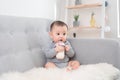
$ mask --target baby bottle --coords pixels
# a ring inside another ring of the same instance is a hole
[[[64,51],[60,51],[62,52],[58,52],[56,56],[57,59],[64,59],[65,53]],[[64,46],[66,45],[62,42],[58,42],[58,45],[63,46]]]

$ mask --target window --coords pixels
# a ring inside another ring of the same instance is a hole
[[[117,21],[118,25],[117,23],[117,30],[118,36],[120,39],[120,14],[119,16],[120,12],[120,1],[118,0],[117,1],[117,17],[118,15],[117,19],[118,17]]]

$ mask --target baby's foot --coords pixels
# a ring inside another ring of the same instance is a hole
[[[72,67],[68,66],[66,69],[66,71],[72,71]]]

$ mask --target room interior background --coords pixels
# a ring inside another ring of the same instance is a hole
[[[118,27],[117,22],[118,24],[117,17],[118,19],[117,12],[118,12],[117,9],[117,0],[113,1],[114,0],[107,0],[108,4],[108,6],[106,8],[106,13],[105,11],[107,18],[107,24],[110,28],[111,29],[110,32],[106,33],[106,38],[117,38],[118,40],[118,29],[117,31]],[[65,1],[59,0],[57,1],[59,1],[57,5],[58,5],[62,7],[59,7],[60,10],[61,8],[60,13],[59,11],[57,15],[60,15],[56,17],[58,17],[58,19],[64,20],[65,19],[66,9],[65,7],[66,5]],[[79,12],[80,16],[80,18],[84,19],[87,18],[85,17],[90,18],[90,13],[92,12],[91,8],[90,10],[88,9],[87,8],[88,12],[86,12],[86,9],[82,10],[84,9],[80,9],[81,12]],[[92,1],[86,0],[80,0],[84,3],[92,3],[96,2],[94,3],[99,2],[103,0],[90,0]],[[95,11],[95,9],[92,10],[95,12],[96,16],[101,15],[100,10],[98,7]],[[100,20],[100,16],[98,17],[96,17],[96,21],[99,21]],[[90,22],[86,21],[84,21],[82,22],[87,24]],[[72,9],[71,11],[70,9],[68,12],[70,14],[69,12],[71,12],[72,14]],[[89,15],[84,15],[87,13],[89,12]],[[70,1],[76,1],[74,0],[67,0]],[[74,12],[73,15],[74,13],[75,15],[76,11],[74,10],[75,13]],[[74,17],[69,16],[72,18]],[[62,3],[63,5],[61,6],[61,5]]]
[[[0,15],[7,15],[28,17],[48,18],[49,19],[55,20],[57,19],[65,21],[66,11],[65,13],[66,9],[65,7],[66,5],[66,0],[0,0]],[[107,34],[106,38],[113,38],[118,39],[117,32],[118,31],[117,28],[117,0],[107,0],[108,2],[108,6],[106,10],[106,15],[107,13],[108,20],[107,24],[109,25],[111,30],[109,34]],[[84,2],[88,2],[90,0],[83,0]],[[94,1],[96,0],[91,0]],[[97,10],[96,12],[98,12]],[[96,20],[98,20],[97,18]],[[86,24],[88,24],[87,22]]]

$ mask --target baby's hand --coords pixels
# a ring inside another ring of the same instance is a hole
[[[57,53],[63,51],[64,51],[64,47],[62,46],[57,45],[55,48],[55,50]]]
[[[65,50],[68,51],[69,51],[70,48],[69,45],[65,45]]]

